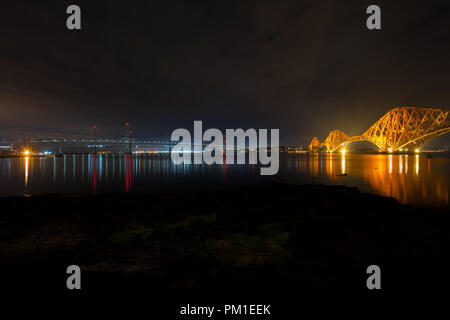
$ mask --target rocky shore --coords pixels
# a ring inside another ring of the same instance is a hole
[[[385,271],[384,286],[393,290],[412,290],[443,285],[441,273],[448,270],[448,254],[450,250],[450,226],[449,211],[413,207],[400,204],[394,199],[362,193],[357,189],[342,186],[294,185],[269,183],[218,191],[176,194],[123,193],[81,197],[50,195],[27,197],[0,198],[0,260],[2,284],[12,289],[39,287],[57,291],[65,290],[66,266],[76,264],[83,270],[84,289],[91,292],[150,287],[177,292],[214,292],[238,289],[242,292],[271,289],[273,294],[290,289],[319,291],[337,288],[359,291],[366,290],[366,267],[375,263]]]

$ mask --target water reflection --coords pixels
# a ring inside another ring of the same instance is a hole
[[[24,168],[25,184],[25,192],[26,194],[26,189],[28,185],[29,173],[29,158],[28,156],[24,158]]]
[[[450,158],[427,158],[421,155],[415,155],[411,157],[407,155],[351,155],[345,154],[336,154],[312,155],[308,157],[309,162],[308,169],[311,176],[321,178],[321,182],[327,182],[358,186],[365,191],[374,192],[384,195],[393,197],[403,203],[429,206],[448,207],[449,189],[449,170]],[[325,160],[329,164],[324,166],[325,171],[321,177],[317,169],[317,165]],[[334,173],[333,168],[340,161],[340,171]],[[410,173],[408,169],[412,164],[414,171]],[[422,167],[429,168],[425,171],[421,170]],[[430,170],[434,165],[437,170]]]
[[[389,174],[392,174],[393,163],[392,162],[393,155],[391,153],[389,156]]]
[[[419,174],[419,166],[420,168],[419,159],[419,155],[416,155],[415,158],[416,159],[415,164],[415,171],[417,177]]]
[[[132,178],[133,170],[132,157],[131,155],[127,155],[125,158],[126,166],[125,188],[125,192],[129,192],[132,184]]]
[[[50,193],[91,194],[122,191],[129,192],[134,190],[177,191],[218,188],[239,185],[246,185],[263,181],[277,181],[293,183],[310,183],[343,184],[358,187],[366,192],[372,192],[393,197],[404,203],[448,208],[450,169],[450,159],[443,157],[428,158],[422,155],[357,155],[345,153],[330,154],[292,155],[281,154],[279,175],[267,177],[259,175],[260,171],[258,165],[174,165],[168,155],[116,155],[110,154],[86,155],[68,155],[44,158],[29,157],[6,159],[0,159],[0,195],[17,195]]]
[[[93,155],[93,194],[96,194],[97,188],[97,155]]]

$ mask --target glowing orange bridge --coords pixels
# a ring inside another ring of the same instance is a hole
[[[402,149],[416,150],[423,146],[428,141],[436,137],[444,134],[450,132],[450,126],[449,111],[442,109],[414,107],[398,107],[389,111],[360,136],[350,136],[339,130],[333,130],[322,143],[315,136],[312,140],[309,146],[310,151],[317,151],[324,147],[328,152],[333,152],[351,142],[358,141],[368,141],[377,146],[380,151],[386,151],[393,152]]]

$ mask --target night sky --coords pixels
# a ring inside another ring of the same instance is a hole
[[[92,125],[97,125],[100,136],[117,137],[124,133],[123,124],[129,120],[138,138],[169,138],[172,131],[178,127],[192,128],[194,120],[204,120],[204,128],[280,128],[281,144],[306,144],[314,136],[325,137],[331,129],[340,129],[350,135],[360,134],[392,107],[405,105],[439,107],[450,105],[450,1],[338,1],[264,0],[215,1],[211,0],[159,1],[41,1],[3,0],[0,5],[0,138],[47,137],[81,137],[91,135]],[[75,3],[82,8],[82,31],[69,31],[66,27],[66,7]],[[382,9],[382,31],[369,31],[366,27],[366,7],[377,3]]]

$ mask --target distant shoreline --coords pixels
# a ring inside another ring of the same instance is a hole
[[[15,158],[27,158],[60,157],[66,155],[130,155],[123,152],[113,152],[105,151],[96,153],[92,152],[70,152],[64,153],[42,154],[25,155],[21,154],[0,154],[0,159]],[[393,153],[385,152],[357,152],[347,151],[346,154],[349,155],[415,155],[450,155],[450,151],[436,150],[430,151],[421,151],[420,153],[410,152],[391,152]],[[280,154],[313,154],[329,154],[326,152],[312,152],[304,151],[300,152],[292,151],[281,151]],[[139,152],[136,153],[131,154],[135,156],[160,155],[166,155],[170,152]],[[333,154],[340,154],[338,151]]]

